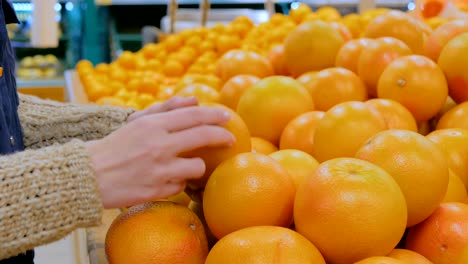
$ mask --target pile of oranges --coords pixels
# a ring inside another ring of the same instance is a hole
[[[239,49],[246,51],[251,51],[277,61],[278,46],[283,43],[289,33],[302,23],[308,21],[324,21],[329,23],[348,39],[361,37],[368,23],[375,17],[389,11],[382,8],[367,11],[359,15],[353,14],[342,16],[336,9],[327,6],[319,8],[315,13],[306,4],[300,4],[296,9],[292,9],[290,15],[274,14],[268,21],[255,25],[248,17],[240,16],[227,25],[218,24],[211,28],[203,28],[189,29],[169,36],[159,43],[146,44],[142,49],[136,52],[124,51],[117,60],[111,63],[100,63],[94,67],[89,61],[83,60],[75,66],[90,101],[101,105],[109,105],[131,107],[138,109],[143,109],[156,102],[165,100],[177,93],[177,88],[188,83],[193,83],[193,78],[199,82],[207,82],[215,89],[220,87],[216,84],[211,85],[217,82],[217,60],[230,50]],[[208,89],[207,93],[213,94],[219,92]],[[279,71],[279,74],[285,75],[288,73]],[[197,94],[204,93],[197,90]]]
[[[126,52],[115,62],[94,67],[84,60],[76,67],[90,100],[99,104],[130,106],[140,109],[173,96],[196,96],[201,104],[230,110],[232,118],[225,126],[237,139],[231,147],[198,149],[186,155],[203,157],[207,168],[203,178],[189,182],[187,192],[152,203],[130,207],[113,222],[106,237],[106,253],[110,263],[221,263],[420,264],[468,264],[468,54],[468,20],[447,21],[435,26],[399,11],[378,9],[359,15],[352,14],[343,17],[333,9],[327,7],[315,12],[303,4],[288,16],[276,14],[268,21],[255,27],[247,18],[240,17],[227,26],[189,30],[169,37],[159,44],[150,44],[137,53]]]

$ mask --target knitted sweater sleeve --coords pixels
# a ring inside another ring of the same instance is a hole
[[[61,103],[48,100],[43,100],[33,96],[24,95],[20,94],[20,103],[18,111],[23,132],[23,138],[25,147],[34,149],[52,145],[56,143],[65,143],[75,138],[85,141],[97,139],[104,137],[120,127],[125,123],[128,117],[135,110],[115,107]]]
[[[79,140],[73,140],[65,144],[47,147],[36,150],[28,150],[0,157],[0,260],[14,256],[27,250],[62,238],[77,228],[95,226],[100,224],[103,208],[94,172],[90,162],[90,158],[83,141]]]

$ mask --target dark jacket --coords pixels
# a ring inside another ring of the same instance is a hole
[[[8,35],[6,24],[11,23],[19,23],[11,3],[6,0],[0,0],[0,154],[7,154],[22,150],[24,149],[22,133],[17,110],[19,102],[16,86],[15,71],[15,56]],[[33,263],[34,254],[33,250],[28,252],[7,260],[0,260],[0,264],[28,264]]]

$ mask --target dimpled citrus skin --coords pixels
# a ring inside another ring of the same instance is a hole
[[[226,264],[263,263],[286,264],[294,263],[309,264],[325,264],[323,257],[314,245],[304,237],[295,231],[283,227],[271,226],[255,226],[236,231],[222,238],[211,250],[206,260],[205,264],[217,264],[221,263]]]
[[[297,190],[294,206],[294,217],[295,229],[310,240],[321,252],[328,263],[341,264],[348,264],[368,257],[387,254],[398,244],[405,230],[407,218],[407,210],[403,194],[394,179],[383,169],[369,162],[353,158],[336,158],[321,163],[309,176]]]
[[[219,239],[232,232],[247,227],[261,225],[289,226],[292,222],[295,190],[294,182],[286,170],[274,159],[264,154],[245,152],[226,160],[217,167],[208,180],[203,195],[203,205],[206,221],[213,234]]]
[[[387,171],[396,181],[399,185],[405,196],[408,210],[408,227],[413,226],[427,218],[437,208],[444,197],[448,186],[449,172],[448,164],[443,152],[438,146],[424,136],[418,133],[406,130],[398,130],[394,129],[380,132],[369,139],[356,153],[356,157],[374,163]]]
[[[251,136],[264,138],[277,146],[281,135],[285,126],[295,117],[303,113],[314,110],[314,104],[312,99],[306,88],[303,87],[301,83],[289,77],[281,76],[274,76],[265,78],[251,86],[241,97],[238,103],[237,112],[244,121],[249,129]]]

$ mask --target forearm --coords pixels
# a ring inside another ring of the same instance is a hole
[[[24,143],[26,148],[38,148],[48,146],[57,143],[65,143],[74,138],[80,139],[85,141],[97,139],[104,137],[120,127],[125,123],[128,117],[135,110],[113,107],[109,107],[90,105],[67,104],[43,100],[36,97],[24,95],[20,95],[20,104],[18,110],[23,131],[23,135]]]
[[[0,260],[16,255],[27,250],[59,239],[65,236],[76,228],[93,226],[100,223],[103,207],[101,201],[98,187],[88,153],[83,142],[79,140],[74,140],[64,145],[59,145],[36,150],[30,150],[10,155],[0,157]]]

